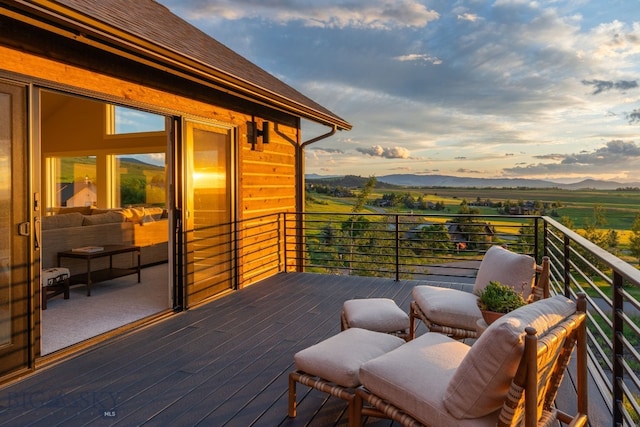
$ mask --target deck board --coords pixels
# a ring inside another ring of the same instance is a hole
[[[121,337],[115,338],[89,351],[42,370],[0,390],[0,424],[57,426],[109,425],[124,426],[136,425],[297,426],[347,425],[345,402],[304,386],[298,385],[298,416],[294,419],[287,418],[288,374],[293,368],[293,353],[339,332],[341,303],[350,298],[389,297],[407,312],[416,281],[294,273],[282,273],[257,284],[166,319]],[[367,420],[367,426],[390,426],[395,424],[387,420]],[[104,415],[112,409],[115,413]],[[116,397],[115,407],[111,402]]]

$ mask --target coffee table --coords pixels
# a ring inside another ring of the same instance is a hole
[[[87,272],[70,276],[70,285],[86,283],[87,291],[87,296],[91,296],[91,284],[105,281],[124,276],[137,273],[138,277],[137,283],[141,282],[140,251],[140,246],[118,245],[104,245],[102,250],[91,252],[83,252],[76,250],[70,250],[59,252],[57,255],[59,268],[63,258],[85,259],[87,263]],[[137,251],[137,266],[130,268],[113,268],[113,255],[125,253],[132,253]],[[109,268],[93,271],[91,269],[91,260],[108,256],[110,258],[109,263]]]

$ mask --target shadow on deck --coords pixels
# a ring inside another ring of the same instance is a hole
[[[247,288],[106,343],[88,352],[42,370],[21,381],[0,389],[0,425],[79,425],[169,425],[252,426],[347,425],[346,404],[340,400],[302,386],[298,387],[298,415],[294,420],[287,417],[288,373],[292,370],[294,353],[339,332],[341,303],[350,298],[384,297],[393,298],[401,308],[408,311],[412,288],[420,282],[372,278],[296,273],[283,273]],[[592,426],[611,425],[611,417],[599,407],[594,407],[596,421],[591,422]],[[390,421],[369,419],[367,425],[394,426]],[[565,384],[567,401],[571,402],[576,394]]]

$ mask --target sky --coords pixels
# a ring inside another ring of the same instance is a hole
[[[640,0],[571,1],[474,0],[158,0],[171,11],[352,124],[352,131],[344,131],[306,147],[306,174],[347,175],[432,174],[487,178],[530,178],[572,183],[588,178],[640,183]],[[304,122],[303,141],[328,132],[327,128]]]

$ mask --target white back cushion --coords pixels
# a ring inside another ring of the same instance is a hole
[[[487,286],[490,281],[497,281],[504,285],[510,286],[522,293],[525,301],[530,294],[535,278],[536,263],[534,258],[527,255],[514,253],[500,246],[492,246],[485,254],[481,262],[476,278],[474,286],[474,295]]]
[[[536,329],[538,336],[543,335],[546,331],[574,313],[576,309],[575,303],[561,295],[532,303],[511,312],[492,323],[473,345],[449,382],[444,398],[447,410],[456,418],[475,418],[487,415],[501,408],[520,361],[524,347],[525,328],[530,325]]]

